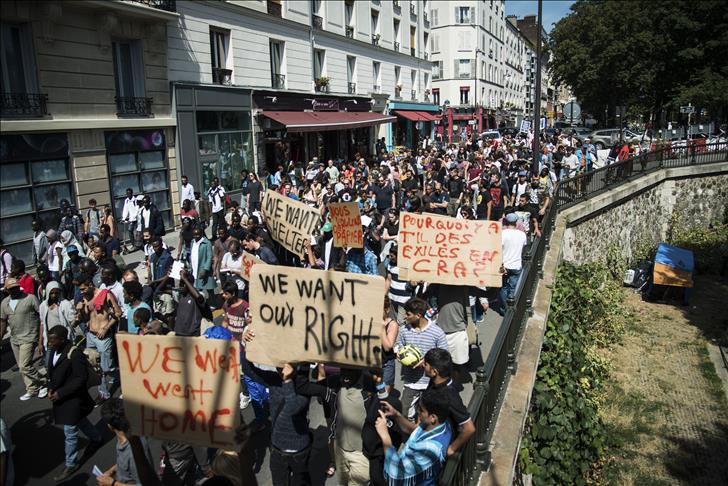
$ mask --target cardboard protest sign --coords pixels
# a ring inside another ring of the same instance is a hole
[[[328,206],[330,211],[333,230],[334,245],[342,248],[346,247],[359,248],[363,248],[363,242],[362,221],[359,209],[358,203],[354,202],[348,203],[330,203]]]
[[[242,253],[243,258],[242,265],[242,278],[246,280],[250,280],[250,272],[252,267],[257,264],[266,264],[263,260],[256,256],[244,250]]]
[[[217,448],[234,446],[234,434],[239,422],[239,395],[240,391],[239,342],[188,337],[121,334],[116,335],[122,390],[126,415],[135,434]]]
[[[503,286],[500,271],[502,260],[501,223],[493,221],[467,220],[429,214],[401,213],[398,237],[398,266],[400,270],[399,277],[405,279],[455,285],[468,285],[498,287]]]
[[[320,223],[320,211],[303,203],[282,195],[269,189],[265,194],[261,209],[272,238],[289,251],[302,257],[305,252],[304,241],[309,238]]]
[[[348,273],[268,265],[256,265],[251,269],[250,292],[250,306],[255,334],[254,340],[246,345],[246,357],[250,361],[279,367],[286,363],[305,362],[334,363],[348,366],[381,367],[380,335],[385,283],[383,277]]]

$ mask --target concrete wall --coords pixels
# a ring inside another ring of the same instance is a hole
[[[564,236],[563,253],[564,259],[578,263],[604,261],[608,250],[615,249],[624,257],[631,258],[640,247],[647,243],[656,244],[666,239],[671,217],[676,213],[685,224],[706,226],[712,222],[723,221],[728,207],[728,162],[674,169],[664,169],[622,186],[606,194],[580,204],[562,212],[568,222]]]

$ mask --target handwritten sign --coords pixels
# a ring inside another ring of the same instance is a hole
[[[398,264],[401,278],[453,285],[468,285],[498,287],[503,286],[500,271],[502,260],[501,223],[492,221],[467,220],[429,214],[402,213],[398,238]]]
[[[243,258],[242,265],[242,278],[246,280],[250,280],[250,272],[252,267],[257,264],[266,264],[263,260],[256,256],[244,250],[242,253]]]
[[[328,205],[330,212],[333,229],[334,245],[342,248],[346,247],[359,248],[363,248],[363,243],[362,220],[359,209],[358,203],[354,202],[348,203],[331,203]]]
[[[255,264],[251,271],[250,290],[250,304],[256,336],[254,340],[246,346],[246,356],[249,361],[280,367],[287,362],[324,362],[350,366],[371,367],[381,367],[380,335],[385,283],[383,277],[339,272]]]
[[[265,194],[262,206],[262,212],[273,239],[289,251],[302,257],[305,252],[304,241],[309,238],[320,223],[320,215],[318,210],[298,201],[282,195],[269,189]]]
[[[210,447],[234,446],[234,432],[239,423],[239,395],[240,389],[239,342],[188,337],[118,334],[116,338],[120,369],[122,390],[126,415],[135,434],[163,439],[169,439]]]

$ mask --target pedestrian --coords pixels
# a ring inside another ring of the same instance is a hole
[[[190,184],[187,175],[182,175],[181,179],[180,198],[180,202],[183,207],[186,200],[191,202],[192,204],[195,200],[194,185]]]
[[[86,358],[82,350],[74,346],[68,335],[68,329],[62,325],[56,325],[48,331],[48,385],[49,391],[48,396],[52,403],[52,412],[54,424],[63,425],[65,440],[65,466],[61,473],[52,479],[60,482],[69,478],[79,469],[78,432],[83,432],[91,441],[86,448],[85,455],[89,456],[102,445],[102,435],[87,418],[94,407],[94,402],[88,392],[87,385],[88,374]]]
[[[249,181],[247,189],[247,204],[248,214],[251,215],[255,212],[261,210],[261,197],[264,190],[263,186],[255,173],[251,172],[249,175]]]
[[[141,217],[142,225],[142,230],[150,230],[152,236],[161,237],[165,235],[164,222],[161,213],[155,204],[152,203],[149,195],[145,195],[142,200],[142,208],[139,217]]]
[[[59,237],[57,231],[51,229],[46,232],[49,244],[47,255],[47,262],[50,278],[59,282],[60,282],[61,274],[64,268],[63,261],[63,256],[64,246]]]
[[[0,239],[0,286],[3,286],[10,273],[11,269],[12,262],[14,258],[10,251],[6,248],[2,239]]]
[[[35,266],[46,263],[48,255],[47,251],[49,243],[46,235],[44,231],[42,231],[40,221],[34,220],[31,225],[33,232],[32,260],[32,264]]]
[[[25,387],[25,393],[20,397],[20,401],[26,401],[33,397],[43,398],[47,396],[46,380],[39,368],[34,363],[36,356],[42,352],[41,331],[39,312],[39,301],[35,295],[29,295],[23,292],[16,278],[8,277],[4,284],[4,289],[8,294],[0,304],[0,336],[4,336],[7,328],[10,332],[10,342],[14,357],[20,371]]]
[[[517,287],[522,268],[522,255],[523,249],[527,242],[526,234],[522,231],[517,229],[518,216],[514,213],[509,213],[504,220],[504,226],[502,232],[502,265],[503,283],[500,292],[500,299],[498,312],[501,316],[505,315],[508,299],[512,297]]]
[[[126,196],[123,203],[122,215],[121,222],[125,224],[125,234],[124,236],[132,245],[135,241],[135,233],[137,225],[137,218],[139,211],[139,207],[137,203],[137,198],[134,197],[132,188],[126,188]]]
[[[96,237],[98,234],[99,227],[101,223],[102,214],[97,207],[97,200],[93,198],[88,201],[90,207],[85,211],[84,234],[84,239],[90,246],[89,237]]]
[[[211,237],[214,241],[217,237],[217,231],[220,226],[224,225],[224,220],[225,198],[226,193],[224,188],[219,184],[219,180],[216,176],[212,181],[211,185],[207,192],[207,197],[212,215],[212,220]]]
[[[193,231],[193,240],[190,255],[190,264],[194,278],[194,285],[196,289],[203,291],[211,292],[215,289],[216,283],[214,278],[212,266],[213,262],[213,251],[211,242],[206,237],[200,228],[196,227]],[[208,298],[212,296],[208,295]]]

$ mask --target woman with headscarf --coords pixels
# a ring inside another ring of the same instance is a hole
[[[65,267],[66,262],[70,260],[67,250],[70,245],[74,245],[78,250],[80,257],[82,258],[86,256],[81,245],[74,234],[70,230],[66,230],[61,233],[60,241],[61,241],[63,245],[62,255],[63,259],[61,269]]]
[[[76,330],[75,332],[74,323],[76,319],[76,312],[72,301],[64,298],[63,290],[58,282],[52,281],[47,284],[44,298],[39,307],[39,315],[41,323],[41,330],[44,350],[48,349],[47,344],[47,334],[49,330],[58,325],[65,327],[68,331],[68,340],[75,343]]]

